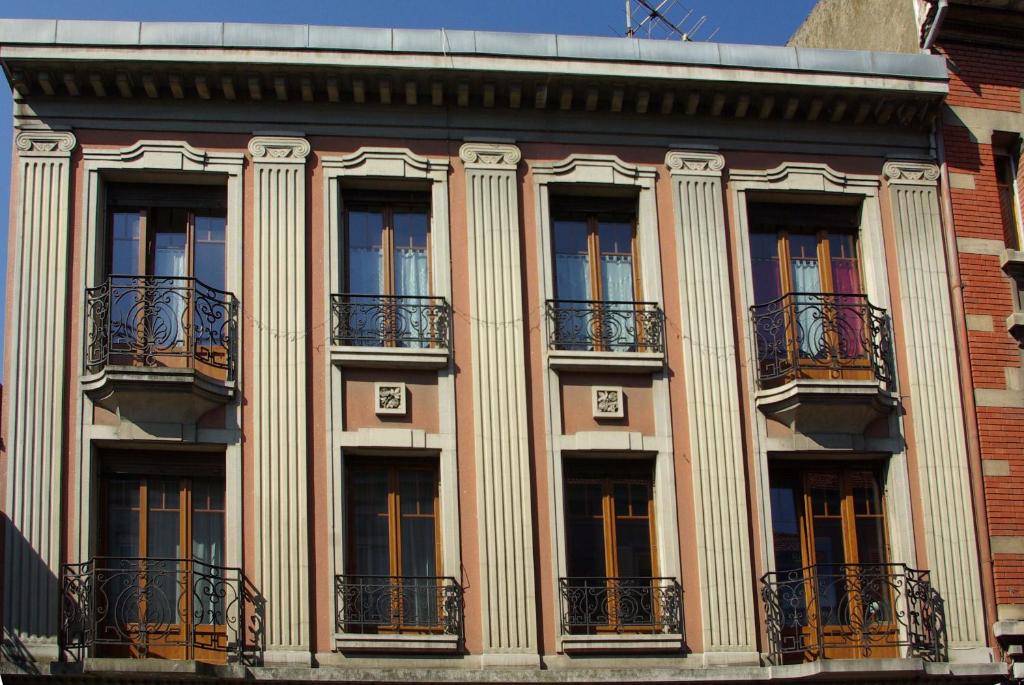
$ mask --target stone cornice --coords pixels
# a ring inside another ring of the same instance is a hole
[[[674,150],[667,153],[665,163],[670,170],[672,175],[697,175],[720,176],[724,165],[724,158],[721,154],[713,152],[678,150]]]
[[[469,142],[462,145],[459,151],[460,158],[467,168],[482,168],[514,170],[522,158],[521,152],[517,146],[509,144]]]
[[[21,156],[69,156],[78,143],[74,134],[67,131],[28,130],[19,132],[15,141],[15,146]]]
[[[645,185],[653,182],[657,172],[655,168],[630,164],[613,155],[574,154],[561,161],[550,163],[539,163],[531,166],[532,173],[539,183],[560,182],[585,182],[628,185]]]
[[[915,160],[894,160],[884,163],[883,174],[891,184],[935,185],[939,178],[940,173],[937,165],[929,161]]]
[[[390,148],[364,147],[348,155],[322,159],[323,167],[334,169],[342,169],[346,175],[377,177],[426,178],[439,174],[446,174],[450,166],[448,158],[428,158],[417,155],[407,148]]]
[[[249,141],[248,150],[253,160],[262,163],[304,163],[311,149],[308,141],[303,138],[295,137],[263,136],[256,136]]]

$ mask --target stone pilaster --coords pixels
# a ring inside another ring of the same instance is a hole
[[[7,416],[7,472],[5,512],[7,520],[4,554],[4,629],[34,652],[46,653],[55,642],[57,632],[61,534],[62,457],[65,444],[64,420],[68,297],[67,276],[69,270],[71,154],[78,142],[72,133],[55,131],[22,131],[16,135],[18,195],[12,198],[15,210],[9,265],[8,322],[9,330],[4,405]]]
[[[958,649],[985,646],[983,607],[966,442],[960,391],[953,319],[942,234],[938,189],[939,168],[933,164],[919,161],[890,161],[883,167],[890,195],[898,261],[900,294],[910,387],[901,391],[910,397],[928,559],[932,582],[944,598],[951,660],[958,656]]]
[[[520,252],[517,166],[522,155],[514,145],[469,143],[462,145],[459,155],[465,167],[473,366],[473,401],[481,564],[479,595],[483,604],[483,651],[487,663],[538,663],[529,455],[526,416],[524,326]]]
[[[253,365],[248,382],[253,421],[249,432],[253,453],[254,515],[252,541],[256,566],[250,573],[266,600],[266,644],[270,651],[297,652],[289,657],[308,661],[310,648],[307,494],[306,320],[305,167],[310,145],[302,138],[257,136],[248,145],[252,159],[253,191],[252,263],[247,267],[252,279],[251,301],[242,305],[252,320],[252,329],[247,338],[252,346]]]
[[[712,152],[670,151],[665,158],[672,178],[676,244],[680,275],[680,293],[686,390],[695,505],[704,652],[713,660],[758,662],[755,640],[756,620],[753,605],[744,460],[740,431],[742,426],[737,377],[735,334],[730,302],[731,282],[727,259],[728,248],[723,203],[722,178],[723,156]]]

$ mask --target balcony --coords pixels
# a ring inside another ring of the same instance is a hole
[[[548,323],[548,359],[553,368],[599,371],[612,369],[618,371],[650,372],[660,369],[664,362],[664,314],[659,305],[653,302],[617,302],[582,300],[547,300],[546,305],[546,316]]]
[[[776,665],[830,659],[883,658],[919,658],[929,661],[946,661],[944,602],[930,584],[928,572],[911,569],[901,564],[836,564],[811,566],[788,571],[766,573],[761,580],[767,625],[769,661]]]
[[[871,304],[864,294],[801,293],[797,292],[750,308],[757,358],[757,404],[767,414],[804,432],[860,432],[872,421],[887,414],[895,404],[891,325],[887,311]]]
[[[448,302],[442,297],[340,294],[332,294],[331,299],[331,329],[332,359],[350,366],[430,368],[441,368],[448,365],[450,343],[451,311]]]
[[[341,651],[459,651],[463,636],[463,588],[453,577],[362,575],[340,575],[335,577],[336,617],[336,647]]]
[[[71,660],[83,664],[87,659],[120,658],[190,661],[208,664],[256,664],[263,649],[264,601],[239,569],[206,564],[193,559],[96,557],[87,562],[62,565],[60,616],[58,640],[61,661]]]
[[[190,421],[217,405],[230,402],[235,398],[237,373],[238,303],[233,294],[212,288],[193,278],[113,275],[99,286],[87,289],[85,308],[87,335],[83,387],[96,403],[109,409],[133,412],[141,419]],[[152,402],[154,392],[161,394],[161,402]],[[146,407],[153,409],[152,415],[146,415]]]
[[[563,651],[680,651],[683,643],[681,586],[675,578],[659,577],[571,577],[559,579],[559,602]]]

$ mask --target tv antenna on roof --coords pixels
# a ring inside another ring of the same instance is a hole
[[[625,0],[626,16],[626,36],[687,41],[693,41],[698,31],[704,26],[709,18],[705,15],[696,18],[687,30],[685,26],[695,11],[682,5],[676,0]],[[717,27],[705,41],[712,38],[719,32]]]

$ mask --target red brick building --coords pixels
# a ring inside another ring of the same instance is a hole
[[[969,448],[977,458],[976,511],[984,507],[985,516],[979,516],[979,549],[983,566],[992,569],[985,583],[994,636],[1008,658],[1019,661],[1024,632],[1024,515],[1022,511],[1024,464],[1024,378],[1021,348],[1024,344],[1024,265],[1021,190],[1023,184],[1021,138],[1024,133],[1024,2],[1008,0],[946,0],[907,3],[899,10],[866,7],[880,3],[866,2],[852,10],[843,3],[822,0],[789,43],[800,46],[885,49],[908,52],[907,34],[915,33],[919,49],[944,56],[949,69],[949,93],[940,126],[935,131],[936,152],[942,165],[942,182],[947,185],[947,250],[951,257],[951,287],[960,293],[953,301],[963,308],[957,322],[966,344],[959,350]],[[1015,676],[1024,678],[1024,664],[1016,663]],[[881,18],[895,22],[882,30]]]

